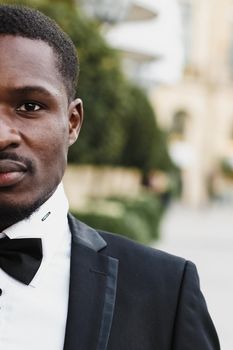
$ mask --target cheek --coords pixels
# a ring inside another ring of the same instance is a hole
[[[52,167],[58,166],[64,167],[64,163],[66,163],[68,147],[68,136],[69,134],[68,129],[68,125],[59,123],[55,125],[49,122],[45,127],[38,129],[35,128],[31,135],[29,143],[29,147],[33,154],[35,161],[42,162],[48,169]]]
[[[68,146],[68,139],[66,129],[62,130],[59,128],[58,130],[54,128],[52,132],[47,132],[44,138],[44,142],[43,149],[46,149],[46,153],[49,158],[53,160],[53,162],[58,162],[62,161],[62,159],[66,160],[67,156]]]

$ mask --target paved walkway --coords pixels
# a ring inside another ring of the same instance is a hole
[[[216,204],[197,210],[187,208],[179,204],[173,204],[165,216],[162,225],[162,239],[153,246],[174,254],[182,256],[194,262],[197,266],[201,282],[201,288],[206,298],[209,310],[213,319],[219,335],[222,350],[233,350],[233,244],[233,205],[225,205]]]

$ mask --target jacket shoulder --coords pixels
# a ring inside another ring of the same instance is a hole
[[[103,231],[97,231],[106,242],[107,246],[103,249],[103,253],[119,259],[121,269],[129,273],[132,270],[145,279],[147,277],[151,280],[152,277],[158,282],[158,278],[166,284],[171,285],[174,281],[174,284],[181,280],[188,261],[183,258],[162,251],[136,242],[117,234],[115,234]],[[189,264],[195,266],[190,261]]]
[[[160,250],[137,242],[130,239],[119,234],[107,232],[105,231],[97,230],[101,237],[106,241],[107,245],[106,249],[110,252],[110,251],[115,254],[121,256],[121,255],[125,256],[125,254],[129,253],[134,255],[138,253],[141,258],[144,256],[148,258],[146,259],[151,259],[160,260],[164,262],[169,262],[173,264],[184,265],[187,261],[183,258]]]

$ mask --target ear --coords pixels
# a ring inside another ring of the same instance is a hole
[[[71,146],[77,139],[82,125],[83,119],[83,104],[81,99],[78,98],[76,99],[70,103],[68,112],[69,120],[69,146]]]

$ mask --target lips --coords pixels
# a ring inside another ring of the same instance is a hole
[[[27,167],[22,163],[17,161],[9,160],[0,160],[0,187],[6,187],[14,185],[21,181],[25,175],[27,171]]]

